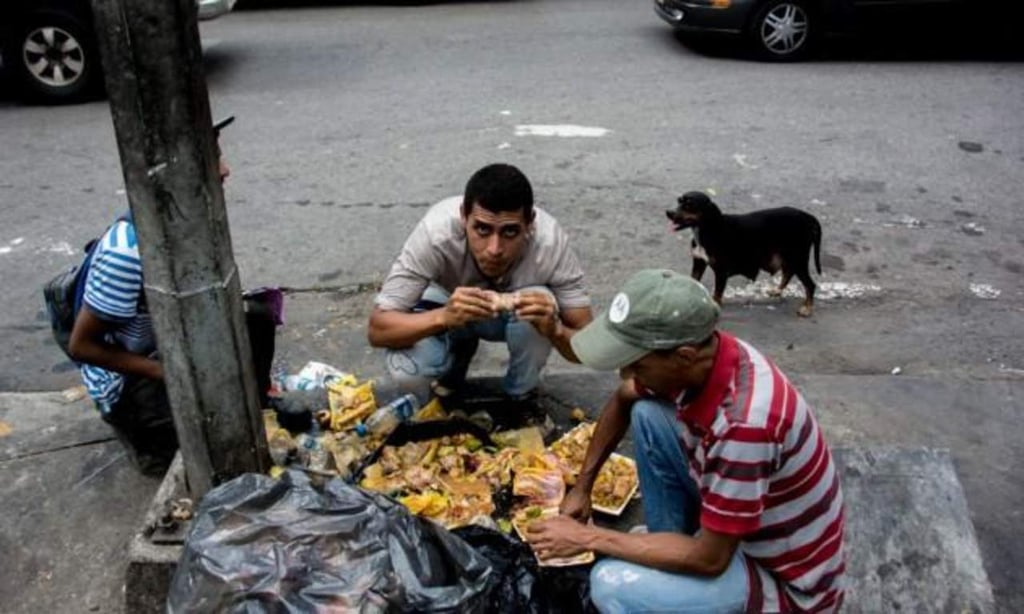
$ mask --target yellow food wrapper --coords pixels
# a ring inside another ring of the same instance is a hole
[[[544,448],[543,438],[539,427],[532,426],[513,430],[499,432],[492,434],[492,440],[501,447],[513,447],[525,452],[532,452],[539,453],[543,452]]]
[[[554,470],[561,469],[556,458],[542,451],[523,452],[516,457],[513,463],[513,470],[518,471],[525,469]]]
[[[376,410],[376,404],[372,399],[357,406],[335,409],[330,410],[330,430],[335,431],[343,431],[355,427],[356,423],[365,419]]]
[[[414,414],[413,421],[423,421],[443,419],[447,417],[447,415],[438,398],[436,397]]]
[[[405,506],[414,514],[430,517],[438,516],[448,509],[449,503],[447,496],[435,491],[428,491],[421,494],[413,494],[400,498],[399,502]]]
[[[375,404],[373,390],[374,384],[372,380],[368,380],[362,384],[357,386],[349,385],[343,380],[330,382],[327,386],[329,405],[332,411],[339,410],[361,406],[367,403]]]

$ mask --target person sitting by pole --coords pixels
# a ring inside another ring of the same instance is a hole
[[[90,248],[81,278],[84,286],[68,345],[68,353],[80,366],[81,377],[103,420],[111,426],[133,465],[146,475],[163,475],[179,447],[163,377],[164,373],[157,350],[158,346],[146,304],[142,264],[133,219],[128,215],[120,217]],[[279,317],[274,306],[258,294],[245,300],[246,319],[261,404],[267,406],[266,394],[270,387],[270,370],[274,352],[274,336]],[[220,153],[218,144],[218,173],[222,183],[231,172]],[[233,115],[213,125],[215,136],[234,120]]]
[[[833,612],[839,608],[844,596],[843,500],[839,479],[829,448],[807,402],[774,364],[748,343],[716,328],[720,310],[704,287],[687,276],[668,270],[643,270],[632,276],[614,298],[607,312],[573,337],[571,345],[582,363],[597,370],[620,370],[622,382],[603,407],[576,484],[561,503],[561,516],[532,525],[528,538],[541,558],[570,556],[589,549],[605,556],[591,571],[591,599],[600,612]],[[631,425],[646,524],[644,531],[625,533],[582,523],[591,513],[590,493],[599,470]]]
[[[573,334],[592,319],[590,300],[583,283],[583,271],[564,231],[553,217],[535,206],[531,184],[519,168],[506,164],[492,164],[479,169],[468,181],[463,197],[445,199],[430,209],[409,236],[381,288],[369,320],[368,337],[371,346],[386,348],[386,367],[396,386],[426,402],[432,390],[440,397],[450,396],[463,385],[470,362],[481,340],[506,343],[510,361],[502,385],[504,393],[513,400],[528,400],[537,387],[553,346],[566,360],[577,361],[569,343]]]

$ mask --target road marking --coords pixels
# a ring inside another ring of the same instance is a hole
[[[904,214],[895,219],[882,223],[882,226],[887,227],[903,227],[917,229],[925,227],[925,223],[914,217]]]
[[[55,254],[62,254],[68,256],[75,256],[75,251],[70,244],[61,240],[61,242],[56,243],[44,250],[47,252],[52,252]]]
[[[746,161],[747,155],[737,153],[732,156],[738,165],[744,168],[749,169],[758,169],[760,166],[751,164]]]
[[[559,125],[516,125],[515,130],[515,136],[538,136],[572,138],[578,137],[591,138],[605,136],[612,131],[606,128],[575,125],[569,124],[561,124]]]
[[[969,288],[972,293],[979,298],[987,300],[993,300],[999,297],[1002,291],[988,284],[970,284]]]

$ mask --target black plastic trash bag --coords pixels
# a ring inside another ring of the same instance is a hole
[[[526,614],[592,614],[596,612],[589,597],[589,573],[592,565],[564,567],[540,567],[531,548],[526,544],[503,533],[479,526],[468,526],[452,530],[455,534],[487,558],[494,570],[487,589],[487,612]]]
[[[493,572],[487,560],[461,540],[439,526],[411,515],[402,505],[382,495],[367,492],[334,479],[318,490],[301,471],[289,471],[278,480],[250,473],[219,486],[204,497],[190,530],[168,597],[168,612],[486,612],[486,590]]]
[[[487,612],[513,612],[517,614],[546,614],[550,609],[541,581],[540,570],[535,557],[529,546],[498,531],[473,525],[454,529],[453,533],[470,545],[490,562],[494,570],[487,588]]]

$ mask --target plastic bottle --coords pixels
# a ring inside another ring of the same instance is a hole
[[[419,408],[418,398],[413,394],[406,394],[381,407],[368,417],[364,423],[367,433],[384,438],[397,427],[399,423],[410,419]]]
[[[329,453],[324,446],[323,437],[318,426],[315,422],[309,432],[300,434],[296,439],[300,461],[308,468],[316,470],[323,471],[327,469]]]

